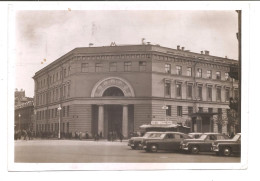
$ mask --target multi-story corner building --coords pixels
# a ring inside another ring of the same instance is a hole
[[[196,112],[211,113],[218,113],[218,119],[225,117],[227,109],[229,109],[229,97],[237,93],[237,83],[230,79],[228,73],[231,65],[238,65],[238,61],[225,58],[211,56],[208,51],[197,53],[190,52],[178,46],[177,49],[173,49],[150,44],[146,45],[109,46],[97,47],[76,48],[37,72],[34,77],[35,85],[35,89],[36,131],[57,131],[60,124],[61,132],[68,133],[73,133],[77,131],[84,132],[91,134],[101,133],[105,138],[111,130],[120,133],[127,137],[130,132],[139,131],[141,125],[156,122],[158,123],[166,120],[174,124],[190,121],[191,131],[204,132],[214,131],[215,132],[227,132],[227,124],[221,124],[217,121],[208,117],[199,118],[196,116],[189,120],[189,116]]]
[[[23,103],[19,105],[15,106],[15,131],[26,130],[33,130],[34,125],[33,125],[35,121],[34,118],[34,106],[33,101],[29,101],[24,103]]]

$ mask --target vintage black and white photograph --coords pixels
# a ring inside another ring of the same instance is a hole
[[[241,116],[241,40],[241,9],[219,10],[79,10],[69,7],[61,10],[14,10],[13,14],[15,51],[14,76],[14,118],[12,127],[13,151],[13,164],[33,163],[42,164],[66,163],[77,164],[98,164],[129,164],[132,168],[139,168],[148,169],[147,165],[160,169],[169,168],[160,164],[203,164],[207,163],[226,164],[240,164],[243,156],[241,152],[242,121]],[[73,171],[76,167],[70,167]]]

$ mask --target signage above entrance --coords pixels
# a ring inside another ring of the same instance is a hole
[[[158,124],[163,124],[161,125],[166,124],[173,124],[173,121],[151,121],[152,126],[153,125]]]

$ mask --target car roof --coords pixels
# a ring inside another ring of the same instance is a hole
[[[194,133],[188,133],[192,135],[195,134],[205,134],[203,133],[198,133],[192,132]]]
[[[181,132],[168,131],[164,133],[173,133],[182,134],[186,134]]]
[[[204,133],[202,134],[213,135],[223,135],[223,133],[217,133],[207,132],[209,133]]]

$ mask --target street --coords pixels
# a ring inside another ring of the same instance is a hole
[[[15,157],[14,155],[15,162],[30,163],[223,163],[240,163],[240,157],[238,156],[225,157],[221,156],[216,156],[215,153],[199,153],[198,155],[194,155],[185,153],[169,152],[162,151],[155,153],[147,153],[143,150],[133,150],[127,146],[127,141],[120,142],[118,141],[113,142],[109,142],[105,140],[96,141],[88,140],[29,140],[27,141],[23,140],[15,141]]]

